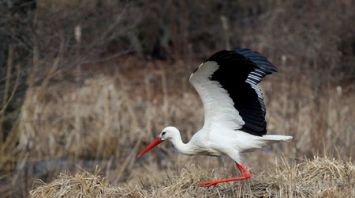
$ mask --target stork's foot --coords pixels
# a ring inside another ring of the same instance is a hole
[[[217,185],[219,182],[215,181],[210,181],[206,182],[200,182],[197,184],[201,187],[208,187]]]
[[[201,182],[197,184],[202,187],[207,187],[214,186],[220,183],[236,181],[245,180],[249,179],[251,177],[251,173],[241,164],[236,163],[237,168],[239,169],[242,174],[242,176],[241,177],[233,178],[224,179],[218,180],[214,180],[205,182]]]
[[[246,180],[250,178],[251,177],[251,173],[250,175],[248,175],[236,178],[231,178],[219,180],[214,180],[206,182],[201,182],[197,184],[202,187],[207,187],[214,186],[220,183],[230,182],[237,181]]]

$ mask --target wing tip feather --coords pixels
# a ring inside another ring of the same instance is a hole
[[[269,61],[266,57],[262,55],[258,52],[252,50],[248,48],[236,48],[235,51],[239,54],[250,60],[252,62],[260,69],[261,69],[267,73],[267,74],[271,74],[272,73],[277,72],[277,67]]]

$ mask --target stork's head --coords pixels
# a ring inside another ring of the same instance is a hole
[[[143,156],[144,154],[148,152],[156,146],[166,140],[170,140],[174,139],[174,138],[179,136],[180,133],[178,129],[174,127],[170,126],[168,126],[163,129],[158,137],[149,144],[143,151],[138,154],[139,157]]]
[[[179,135],[180,132],[179,131],[176,127],[168,126],[169,127],[165,127],[161,132],[159,136],[163,141],[166,140],[170,140]]]

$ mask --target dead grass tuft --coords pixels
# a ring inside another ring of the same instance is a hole
[[[58,178],[48,184],[41,182],[41,185],[30,192],[30,197],[116,197],[120,195],[120,191],[117,187],[113,187],[108,184],[105,179],[100,176],[96,174],[91,174],[87,172],[83,172],[72,175],[65,173],[61,173]]]
[[[261,196],[298,197],[326,197],[329,195],[333,195],[330,197],[347,197],[341,195],[347,195],[354,194],[353,186],[355,183],[355,166],[350,162],[345,162],[333,159],[316,157],[312,160],[309,160],[292,166],[289,162],[282,161],[282,163],[278,165],[274,172],[269,173],[265,173],[256,179],[258,180],[252,185],[256,186],[263,187],[260,193]]]

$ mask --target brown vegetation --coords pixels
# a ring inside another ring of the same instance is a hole
[[[106,180],[96,174],[93,175],[82,171],[74,175],[66,174],[60,174],[58,178],[47,184],[41,183],[36,185],[40,185],[30,192],[30,196],[34,198],[51,197],[222,197],[330,197],[349,197],[350,193],[354,194],[355,176],[355,166],[350,163],[324,158],[317,158],[297,164],[291,164],[283,160],[277,163],[276,166],[258,175],[250,181],[237,183],[226,184],[210,188],[201,188],[196,185],[197,182],[213,177],[222,177],[226,175],[220,171],[208,172],[195,165],[189,163],[182,168],[176,169],[169,169],[165,172],[145,168],[139,171],[154,171],[154,175],[150,175],[138,173],[139,177],[136,177],[127,183],[116,186],[109,186]]]
[[[0,46],[1,53],[7,54],[5,61],[0,53],[1,72],[0,91],[1,104],[0,119],[0,194],[5,197],[24,197],[31,189],[31,197],[55,196],[57,192],[67,196],[124,196],[139,197],[172,195],[176,197],[187,196],[258,197],[262,196],[289,197],[344,197],[354,195],[354,166],[355,96],[354,92],[355,72],[355,26],[348,25],[355,21],[354,2],[347,0],[329,2],[297,1],[283,2],[274,0],[241,2],[237,1],[209,1],[205,3],[185,1],[130,2],[110,1],[41,1],[25,0],[38,3],[27,12],[32,17],[16,29],[18,11],[5,12],[7,17],[0,19],[0,24],[8,21],[10,25],[0,27],[0,40],[4,39],[3,35],[18,35],[9,40],[9,45]],[[181,131],[186,142],[202,124],[203,111],[198,97],[188,82],[189,74],[198,63],[215,51],[235,46],[251,48],[265,54],[279,69],[279,73],[269,77],[262,83],[266,99],[268,128],[271,133],[294,135],[294,142],[275,145],[248,155],[246,161],[255,177],[249,182],[222,185],[216,188],[197,188],[193,183],[211,178],[226,177],[237,174],[228,158],[188,157],[178,155],[169,144],[163,145],[142,159],[136,159],[136,153],[166,125],[176,125]],[[23,50],[27,51],[26,56],[20,56]],[[44,183],[34,184],[40,178]],[[318,158],[313,156],[328,156],[328,158]],[[24,34],[33,27],[31,34]],[[277,155],[288,156],[281,159]]]

